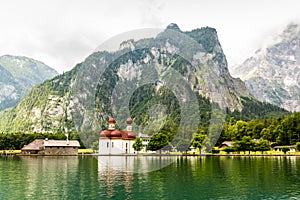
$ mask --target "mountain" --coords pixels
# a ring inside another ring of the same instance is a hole
[[[217,122],[219,118],[225,117],[221,112],[225,110],[237,118],[244,118],[264,117],[276,113],[286,113],[286,112],[268,104],[261,103],[249,94],[243,82],[239,79],[231,77],[228,70],[226,58],[219,42],[215,28],[206,27],[184,32],[175,24],[171,24],[154,38],[147,38],[136,41],[132,39],[122,42],[119,50],[113,52],[101,51],[95,52],[86,58],[84,62],[78,64],[70,71],[46,81],[42,84],[35,86],[17,106],[0,113],[0,132],[48,132],[59,133],[68,132],[76,129],[80,131],[98,131],[106,125],[109,116],[114,116],[122,129],[126,124],[121,122],[131,115],[136,125],[146,127],[143,132],[155,132],[147,129],[149,121],[155,122],[158,128],[164,129],[168,132],[175,132],[179,127],[179,123],[184,125],[185,129],[181,134],[191,136],[192,132],[189,128],[193,125],[193,115],[200,118],[200,123],[195,125],[208,127],[212,118]],[[166,113],[166,118],[162,117]]]
[[[24,96],[27,92],[37,84],[43,82],[48,79],[52,78],[58,74],[56,71],[43,63],[30,58],[18,56],[5,55],[0,57],[0,111],[6,108],[15,106]]]
[[[258,50],[253,56],[248,59],[242,64],[232,69],[231,73],[234,77],[238,77],[245,81],[246,86],[251,94],[255,96],[258,100],[271,103],[291,111],[300,111],[300,54],[299,56],[300,48],[300,24],[289,24],[281,34],[275,37],[273,42],[267,46]]]

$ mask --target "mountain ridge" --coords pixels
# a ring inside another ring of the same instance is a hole
[[[139,125],[148,125],[150,118],[148,112],[157,102],[162,103],[166,108],[168,125],[172,127],[181,119],[180,101],[184,102],[189,92],[182,90],[178,92],[167,82],[176,83],[183,81],[190,88],[191,96],[195,95],[198,103],[203,102],[199,109],[200,118],[207,121],[200,124],[207,124],[212,114],[211,108],[227,109],[231,112],[241,112],[245,102],[254,102],[253,106],[259,104],[249,93],[241,79],[232,78],[228,70],[227,61],[224,54],[215,29],[208,27],[182,32],[176,24],[171,26],[177,31],[167,29],[153,38],[142,39],[137,41],[129,40],[130,46],[124,44],[120,51],[110,52],[105,51],[95,52],[86,58],[83,62],[78,64],[71,70],[54,78],[34,87],[26,97],[15,107],[0,113],[0,132],[46,132],[61,133],[75,130],[98,130],[105,126],[107,118],[114,115],[113,109],[118,110],[122,114],[119,121],[131,115]],[[126,113],[124,108],[113,102],[126,100],[129,86],[136,89],[132,100],[128,98],[130,113]],[[120,89],[116,98],[112,100],[115,88]],[[249,112],[262,112],[257,106]],[[169,76],[175,80],[167,78]],[[242,96],[247,97],[242,100]]]
[[[300,25],[298,24],[290,23],[279,35],[275,36],[273,42],[263,48],[256,51],[254,55],[249,58],[242,64],[233,68],[231,72],[234,77],[238,77],[245,81],[247,87],[251,94],[261,101],[265,101],[284,108],[290,111],[300,111],[300,58],[299,54],[300,48]]]
[[[0,92],[0,110],[11,107],[16,105],[32,87],[36,84],[41,83],[47,79],[49,79],[58,74],[55,70],[41,62],[28,57],[22,56],[2,55],[4,56],[0,56],[0,83],[1,87]]]

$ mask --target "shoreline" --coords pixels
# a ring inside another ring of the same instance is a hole
[[[137,156],[139,157],[143,156],[148,157],[154,156],[159,157],[203,157],[210,156],[231,157],[269,157],[276,156],[276,157],[280,156],[284,157],[289,156],[296,157],[300,157],[300,153],[298,152],[293,152],[284,154],[282,153],[273,153],[275,154],[270,153],[260,154],[262,153],[252,154],[246,154],[242,153],[242,154],[233,153],[229,154],[217,153],[209,153],[195,154],[175,153],[161,153],[163,154],[155,153],[149,153],[129,154],[108,154],[90,153],[92,152],[86,153],[79,153],[76,155],[53,155],[33,154],[23,154],[19,152],[9,151],[4,152],[6,153],[0,153],[0,156],[109,156],[113,157],[116,156],[133,157]]]
[[[92,156],[97,157],[101,156],[106,157],[121,157],[119,156],[126,157],[153,157],[151,156],[160,157],[300,157],[300,154],[205,154],[197,155],[189,154],[185,155],[173,154],[138,154],[140,155],[134,154],[114,154],[110,155],[100,154],[88,154],[68,155],[49,155],[29,154],[0,154],[0,156],[19,156],[24,157],[28,156],[33,157],[38,157],[43,156],[47,157],[54,156],[78,156],[76,157],[82,156],[80,157],[87,156]]]

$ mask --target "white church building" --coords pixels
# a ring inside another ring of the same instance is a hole
[[[129,154],[133,154],[137,152],[133,149],[133,147],[134,141],[137,135],[133,132],[132,131],[132,120],[133,119],[129,118],[126,120],[127,126],[127,130],[125,131],[120,130],[116,130],[115,127],[116,122],[115,122],[114,118],[109,118],[108,123],[108,128],[107,130],[103,130],[100,134],[99,141],[99,154],[104,155],[108,155]],[[150,138],[146,135],[142,135],[141,139],[143,140],[143,145],[144,147],[141,152],[146,152],[146,147]]]

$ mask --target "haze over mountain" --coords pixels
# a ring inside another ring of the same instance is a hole
[[[281,34],[275,37],[272,43],[258,50],[253,56],[249,58],[242,64],[232,69],[231,72],[234,77],[238,77],[245,81],[247,87],[250,93],[255,96],[258,100],[268,102],[286,109],[290,111],[300,111],[300,33],[300,24],[289,24]]]
[[[75,130],[99,130],[105,125],[108,117],[118,114],[119,122],[131,116],[136,124],[148,125],[150,118],[148,112],[153,108],[166,112],[166,125],[169,129],[182,119],[183,123],[192,123],[193,116],[184,116],[180,107],[187,105],[186,109],[194,112],[201,121],[199,125],[208,126],[210,118],[214,115],[218,118],[223,117],[220,111],[214,113],[213,108],[219,108],[219,110],[226,110],[235,116],[247,118],[264,117],[275,112],[286,113],[276,107],[258,102],[247,90],[244,83],[239,79],[232,78],[229,73],[226,58],[218,39],[217,32],[214,28],[208,27],[182,32],[176,24],[170,24],[165,30],[154,38],[147,38],[136,41],[130,39],[121,43],[119,50],[114,52],[100,51],[92,54],[86,58],[84,62],[76,65],[72,70],[34,87],[24,99],[15,107],[0,113],[0,132],[49,132],[60,133]],[[185,124],[186,131],[191,124]],[[181,134],[193,135],[187,131]],[[196,103],[190,100],[195,97]],[[125,112],[127,107],[130,113]]]
[[[0,57],[0,110],[10,107],[15,106],[24,96],[27,92],[37,84],[43,82],[48,79],[52,78],[58,74],[55,70],[41,62],[33,59],[21,56],[4,55]]]

